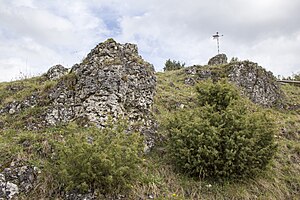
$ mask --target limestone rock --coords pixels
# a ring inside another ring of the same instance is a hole
[[[213,57],[208,61],[208,65],[215,65],[226,64],[227,62],[227,56],[224,54],[219,54]]]
[[[4,198],[3,199],[6,197],[6,180],[4,175],[0,173],[0,199]]]
[[[272,73],[267,71],[256,63],[249,61],[239,61],[237,62],[233,62],[218,68],[213,67],[209,66],[192,66],[185,69],[185,73],[187,74],[187,78],[185,80],[185,84],[194,85],[197,81],[202,80],[208,79],[217,80],[221,78],[227,77],[230,81],[242,89],[242,93],[255,103],[262,105],[266,107],[275,107],[284,108],[284,96],[275,78]]]
[[[147,135],[147,142],[149,146],[153,146],[153,139],[151,135],[155,132],[156,126],[150,111],[153,103],[153,97],[156,85],[156,79],[153,66],[142,59],[138,52],[137,46],[129,43],[123,44],[118,43],[111,39],[97,45],[86,57],[80,64],[75,64],[70,71],[62,66],[58,65],[51,67],[45,75],[46,79],[41,79],[41,81],[50,80],[55,80],[54,85],[44,91],[36,92],[23,100],[15,101],[3,105],[0,109],[0,115],[15,115],[27,109],[43,106],[38,116],[33,116],[34,120],[29,120],[31,124],[26,124],[24,128],[32,130],[47,126],[53,126],[61,124],[65,124],[71,121],[75,121],[85,126],[91,123],[95,124],[99,127],[104,127],[109,117],[114,120],[125,117],[129,120],[130,127]],[[9,90],[18,90],[23,87],[10,87]],[[0,121],[1,128],[6,125],[4,122]],[[134,126],[137,122],[141,126]]]
[[[73,66],[70,73],[60,78],[58,84],[49,95],[52,102],[46,116],[46,120],[48,124],[53,125],[79,119],[86,119],[100,127],[104,127],[109,117],[116,119],[121,117],[125,117],[129,119],[130,123],[139,122],[143,124],[140,130],[144,132],[153,131],[153,124],[150,110],[153,103],[153,99],[156,83],[156,78],[154,74],[154,67],[143,59],[138,53],[137,46],[133,44],[120,44],[110,39],[94,47],[81,63]]]
[[[5,194],[7,199],[11,199],[15,196],[18,195],[19,191],[18,186],[16,184],[9,182],[6,183]]]
[[[18,163],[12,162],[9,167],[5,168],[0,174],[0,199],[11,199],[15,197],[21,192],[25,193],[25,194],[31,191],[35,185],[37,177],[38,172],[39,174],[39,169],[35,167],[31,166],[23,165],[22,163]]]
[[[13,114],[20,112],[23,109],[36,106],[38,103],[38,98],[36,94],[32,94],[32,95],[27,97],[22,101],[12,101],[12,102],[7,104],[5,107],[1,108],[0,109],[0,114],[6,113]]]
[[[67,195],[66,193],[65,199],[68,200],[93,200],[97,199],[97,195],[96,197],[93,193],[84,194],[70,193],[68,193]]]
[[[248,61],[244,61],[242,62],[236,62],[231,65],[231,69],[228,75],[230,81],[234,82],[238,86],[242,88],[244,93],[255,103],[262,105],[266,107],[271,107],[275,106],[279,107],[283,107],[283,97],[284,99],[283,93],[280,88],[278,82],[277,84],[276,79],[272,73],[267,71],[261,67],[256,63]]]
[[[67,74],[68,71],[69,70],[61,65],[56,65],[52,67],[51,67],[46,74],[46,77],[51,80],[55,80],[58,79],[64,75]]]

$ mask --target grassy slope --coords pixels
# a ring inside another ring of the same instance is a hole
[[[130,196],[133,199],[137,199],[137,197],[146,198],[150,195],[154,196],[158,199],[300,199],[300,145],[299,141],[300,123],[300,110],[292,111],[279,111],[270,109],[269,113],[275,117],[279,125],[280,129],[277,135],[277,141],[279,145],[279,150],[275,158],[266,172],[259,177],[249,180],[241,181],[238,183],[219,184],[202,180],[195,180],[176,173],[166,159],[164,145],[160,145],[145,157],[142,169],[145,173],[140,179],[137,184],[133,186]],[[26,131],[21,128],[26,122],[28,115],[34,115],[34,113],[30,113],[31,107],[19,114],[10,119],[8,116],[0,116],[0,120],[9,124],[10,129],[0,130],[0,172],[13,159],[20,159],[38,166],[42,168],[52,150],[52,148],[57,140],[61,140],[61,137],[75,130],[71,128],[59,127],[37,131]],[[157,73],[158,83],[153,111],[157,120],[161,124],[158,133],[162,139],[162,144],[165,137],[164,129],[164,125],[169,117],[175,110],[190,107],[194,107],[196,100],[196,93],[193,86],[185,85],[184,83],[185,75],[182,70],[177,70],[164,73]],[[41,94],[54,84],[41,81],[38,77],[21,82],[0,83],[0,92],[1,106],[14,100],[20,100],[34,92]],[[57,187],[52,180],[51,174],[43,172],[39,181],[39,187],[31,194],[31,198],[44,197]],[[286,85],[282,87],[288,97],[289,104],[300,104],[300,87]],[[23,89],[16,92],[12,92],[7,90],[8,85],[21,85]],[[30,197],[24,197],[25,200]]]
[[[43,113],[43,111],[47,108],[48,100],[47,93],[50,89],[56,85],[57,81],[48,81],[45,77],[41,76],[42,77],[35,77],[27,79],[10,82],[6,82],[0,83],[0,108],[3,108],[11,103],[16,102],[20,103],[26,99],[29,99],[33,94],[36,98],[40,98],[39,105],[37,106],[28,107],[24,109],[20,112],[18,112],[13,115],[8,114],[0,115],[0,123],[3,123],[6,128],[22,129],[28,125],[28,124],[38,122],[38,116]]]
[[[169,165],[167,159],[164,159],[164,148],[160,147],[150,155],[149,154],[147,160],[148,164],[145,168],[145,173],[150,174],[147,178],[146,182],[136,187],[136,194],[151,193],[162,199],[168,198],[173,199],[300,199],[300,139],[299,135],[300,131],[300,110],[296,111],[279,111],[272,108],[267,111],[276,119],[279,126],[278,134],[276,136],[279,147],[278,153],[265,173],[258,177],[248,180],[242,180],[237,183],[230,183],[221,185],[217,183],[207,182],[204,180],[193,180],[187,177],[178,174],[172,170],[172,166]],[[161,125],[159,133],[164,137],[163,124],[176,109],[180,109],[180,105],[186,107],[193,106],[196,100],[196,94],[192,86],[185,85],[183,81],[185,76],[182,70],[161,73],[157,73],[158,81],[157,93],[155,99],[154,112]],[[289,104],[300,104],[300,87],[286,85],[282,87],[288,98]]]

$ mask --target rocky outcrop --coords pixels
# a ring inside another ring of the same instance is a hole
[[[60,78],[68,73],[68,69],[64,67],[61,65],[56,65],[52,67],[47,71],[48,72],[44,75],[50,80],[56,80]]]
[[[227,64],[227,56],[224,54],[219,54],[213,57],[208,61],[208,65],[216,65]]]
[[[34,187],[36,183],[38,173],[39,174],[40,173],[38,168],[31,166],[23,165],[22,163],[18,163],[12,162],[9,167],[5,168],[0,174],[0,199],[12,199],[16,197],[19,193],[25,193],[25,194],[31,191]]]
[[[204,80],[209,78],[215,80],[222,78],[226,78],[230,81],[236,85],[241,88],[242,93],[255,103],[262,105],[266,107],[277,107],[281,108],[284,107],[284,97],[283,93],[280,88],[280,87],[272,73],[267,71],[256,63],[249,61],[239,61],[235,62],[231,62],[226,65],[216,67],[206,66],[192,66],[185,69],[185,73],[187,74],[187,78],[185,80],[186,84],[194,85],[198,80]]]
[[[153,97],[155,89],[156,81],[154,73],[154,67],[150,64],[142,59],[138,54],[137,46],[133,44],[120,44],[111,39],[98,45],[89,53],[82,63],[73,66],[70,73],[62,77],[56,87],[49,94],[52,104],[46,115],[47,124],[54,125],[61,123],[65,123],[72,120],[77,120],[91,122],[100,127],[105,126],[109,117],[116,119],[120,117],[124,117],[128,118],[130,123],[138,122],[143,124],[140,130],[148,135],[153,131],[154,123],[152,119],[150,110],[153,103]]]
[[[276,81],[276,79],[271,72],[267,71],[261,67],[256,63],[248,61],[241,62],[237,62],[230,65],[231,70],[229,71],[228,76],[229,80],[231,81],[241,88],[244,94],[246,95],[255,103],[268,107],[276,106],[277,107],[283,107],[283,93],[280,88],[279,84]]]
[[[14,115],[19,113],[24,110],[36,107],[42,107],[40,115],[38,119],[33,120],[29,126],[23,127],[32,130],[47,126],[54,126],[60,124],[64,124],[74,120],[84,126],[92,123],[100,127],[104,127],[109,119],[127,118],[131,128],[141,132],[147,136],[148,147],[153,145],[153,135],[156,126],[150,111],[153,103],[153,96],[155,91],[156,81],[154,67],[150,64],[142,59],[138,52],[137,46],[133,44],[120,44],[109,38],[108,40],[96,46],[80,64],[76,64],[69,70],[60,65],[52,66],[46,74],[41,77],[41,81],[51,80],[47,88],[42,91],[36,91],[31,96],[27,96],[24,100],[13,101],[4,105],[0,108],[0,115]],[[5,126],[4,122],[0,121],[0,126]],[[10,88],[14,90],[18,90],[23,88]]]

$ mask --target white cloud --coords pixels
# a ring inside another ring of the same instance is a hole
[[[33,0],[0,0],[0,72],[0,81],[9,80],[20,70],[27,68],[34,73],[45,72],[50,66],[59,63],[69,66],[79,61],[98,43],[112,36],[122,43],[129,42],[137,43],[143,57],[155,65],[156,70],[161,70],[166,59],[170,58],[192,64],[205,64],[209,58],[216,54],[216,43],[210,36],[218,30],[225,35],[221,40],[221,51],[226,53],[230,57],[234,56],[255,61],[277,74],[288,75],[300,71],[298,56],[300,52],[300,29],[298,20],[300,16],[300,2],[296,0],[263,0],[258,1],[240,0],[230,0],[226,1],[214,0],[204,2],[192,0],[150,0],[113,0],[109,1],[101,0],[86,1],[82,0],[47,0],[43,1]]]
[[[260,1],[249,1],[239,0],[223,1],[213,0],[208,2],[192,1],[164,1],[164,3],[156,2],[153,7],[147,4],[143,6],[152,8],[147,10],[146,14],[136,17],[129,16],[121,18],[121,25],[123,40],[136,41],[144,50],[146,55],[151,54],[152,59],[158,70],[162,68],[162,57],[182,60],[190,64],[205,64],[209,57],[213,56],[216,52],[215,41],[211,40],[211,35],[216,31],[221,31],[225,35],[221,42],[221,50],[230,56],[236,56],[246,59],[252,59],[258,62],[276,74],[288,75],[300,68],[297,61],[298,53],[300,53],[300,43],[295,41],[295,33],[300,31],[297,20],[300,16],[297,10],[300,6],[297,1],[270,0]],[[283,40],[279,38],[286,38]]]
[[[0,51],[0,56],[1,66],[0,81],[9,80],[15,76],[16,70],[11,70],[11,76],[7,68],[11,69],[14,63],[12,60],[16,59],[15,68],[21,71],[26,70],[33,73],[45,72],[51,66],[58,63],[64,64],[70,67],[73,64],[80,61],[89,50],[99,41],[104,40],[109,32],[102,20],[93,14],[87,6],[91,6],[81,1],[76,2],[68,1],[64,1],[64,5],[58,1],[4,1],[0,7],[0,40],[1,44]]]

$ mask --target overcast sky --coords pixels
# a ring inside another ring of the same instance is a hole
[[[139,51],[143,58],[155,66],[156,71],[161,71],[167,58],[184,62],[188,65],[199,64],[206,64],[209,58],[217,54],[216,41],[212,39],[212,35],[217,31],[224,35],[220,42],[220,52],[227,54],[227,58],[236,57],[242,60],[247,59],[258,63],[275,74],[285,76],[300,72],[300,0],[212,0],[206,1],[192,0],[43,0],[0,0],[0,81],[7,81],[14,80],[22,75],[31,76],[46,72],[52,65],[61,64],[68,68],[81,61],[87,53],[99,43],[110,37],[121,43],[131,42],[138,45]]]

